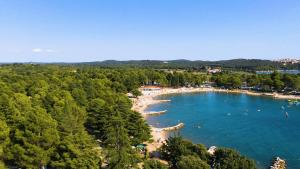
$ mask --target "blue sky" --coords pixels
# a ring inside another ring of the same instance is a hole
[[[295,0],[0,0],[0,62],[69,62],[98,61],[110,59],[122,60],[155,59],[167,60],[176,59],[205,60],[214,60],[238,58],[250,58],[273,59],[284,57],[296,58],[300,59],[300,0]]]

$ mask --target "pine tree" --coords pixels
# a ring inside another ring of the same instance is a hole
[[[15,99],[12,110],[14,110],[12,116],[14,123],[11,123],[11,143],[8,145],[9,147],[5,153],[7,154],[7,160],[14,165],[19,167],[30,168],[35,168],[42,167],[47,165],[54,150],[59,137],[58,134],[56,121],[42,108],[37,106],[33,107],[32,106],[29,99],[25,96],[21,94],[18,94],[18,99]]]
[[[115,112],[115,115],[112,116],[110,120],[109,126],[107,128],[107,141],[106,139],[105,143],[107,146],[107,157],[109,164],[109,168],[112,169],[123,169],[130,168],[130,167],[132,163],[132,158],[130,154],[131,149],[129,139],[127,135],[127,132],[124,126],[124,123],[121,117],[119,112]]]
[[[61,135],[61,141],[57,147],[56,152],[52,157],[51,166],[57,168],[71,168],[75,169],[78,168],[87,169],[91,168],[93,169],[100,168],[101,164],[101,160],[100,157],[101,153],[96,144],[92,140],[85,129],[84,125],[86,117],[86,113],[84,109],[80,108],[69,93],[66,93],[63,99],[63,104],[61,104],[62,108],[58,108],[58,110],[63,110],[62,114],[60,114],[59,123],[59,127]]]
[[[88,116],[87,121],[85,125],[90,133],[96,137],[98,139],[102,140],[102,141],[106,139],[106,131],[105,127],[107,126],[110,119],[109,120],[109,115],[112,110],[110,108],[104,100],[97,98],[99,99],[94,99],[90,102],[88,110]]]
[[[4,150],[9,143],[10,142],[9,138],[9,134],[10,130],[5,121],[1,120],[0,121],[0,168],[5,168],[4,160],[5,158]]]

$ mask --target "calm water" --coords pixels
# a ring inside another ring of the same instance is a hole
[[[280,73],[289,74],[300,74],[300,70],[276,70]],[[272,71],[256,71],[257,74],[271,74],[274,72]]]
[[[154,105],[149,107],[148,111],[168,110],[167,113],[157,116],[152,116],[147,119],[152,126],[163,127],[175,125],[182,121],[186,126],[180,130],[180,134],[184,137],[191,140],[195,143],[202,143],[208,146],[215,145],[221,147],[230,147],[235,149],[247,156],[256,160],[261,169],[269,166],[271,161],[274,156],[279,156],[287,160],[290,169],[300,169],[300,105],[291,105],[285,100],[275,100],[271,98],[265,97],[250,96],[242,94],[231,94],[207,92],[209,93],[186,94],[161,96],[160,98],[172,100],[171,102]],[[285,112],[288,112],[288,117],[286,118]]]

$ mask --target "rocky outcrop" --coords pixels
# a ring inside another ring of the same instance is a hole
[[[286,169],[286,164],[285,160],[281,159],[280,157],[276,157],[273,162],[273,165],[269,167],[271,168],[269,169]]]

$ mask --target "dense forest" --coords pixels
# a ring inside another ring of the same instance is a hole
[[[127,67],[135,68],[139,68],[162,69],[173,69],[190,70],[205,71],[208,67],[213,68],[217,68],[221,67],[225,70],[237,70],[248,71],[252,72],[260,70],[289,70],[293,69],[300,70],[300,63],[285,63],[274,61],[269,60],[253,59],[237,59],[214,61],[207,61],[195,60],[195,61],[180,59],[182,60],[166,60],[168,61],[160,60],[134,60],[124,61],[110,60],[90,62],[72,63],[54,63],[57,65],[70,65],[83,67],[86,66],[91,67],[91,66],[95,67],[116,68],[129,68]],[[50,63],[33,63],[36,64],[52,64]],[[2,65],[6,65],[3,62]]]
[[[279,92],[285,94],[292,94],[299,93],[300,89],[300,74],[296,75],[290,74],[282,74],[275,71],[271,74],[259,74],[261,75],[253,74],[241,73],[229,72],[225,72],[217,74],[215,74],[211,77],[211,81],[215,82],[216,87],[221,87],[231,89],[235,89],[242,88],[242,86],[246,87],[248,89],[257,90],[255,91],[271,92],[275,92],[273,91]]]
[[[41,168],[45,167],[56,168],[99,168],[102,163],[109,162],[109,168],[126,168],[135,164],[138,159],[130,146],[146,141],[150,139],[149,128],[139,113],[131,111],[131,103],[125,94],[127,89],[120,79],[110,79],[106,77],[117,78],[119,76],[111,76],[110,71],[100,70],[78,70],[68,67],[24,65],[1,67],[0,72],[1,93],[0,96],[0,124],[1,154],[2,168],[6,166],[10,167],[14,166],[24,168]]]
[[[125,93],[132,92],[135,96],[140,94],[137,89],[142,85],[151,84],[174,87],[187,86],[199,86],[208,81],[213,81],[218,87],[239,88],[244,81],[250,86],[256,86],[264,90],[281,90],[286,89],[300,91],[300,75],[283,75],[276,72],[270,75],[258,75],[249,73],[227,72],[212,75],[203,73],[187,71],[179,72],[162,71],[151,69],[125,68],[101,68],[94,66],[52,65],[14,64],[12,65],[3,65],[0,69],[0,112],[0,168],[12,167],[25,168],[99,168],[103,167],[116,169],[127,168],[136,168],[144,161],[144,168],[194,168],[189,166],[201,166],[197,168],[209,168],[213,163],[215,168],[251,168],[255,168],[254,162],[229,149],[218,149],[215,156],[207,155],[204,145],[195,145],[179,137],[170,138],[160,151],[164,159],[169,162],[168,166],[155,160],[150,160],[146,157],[141,157],[137,150],[132,147],[140,143],[151,141],[150,128],[140,114],[131,110],[132,103]]]

